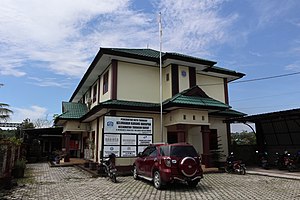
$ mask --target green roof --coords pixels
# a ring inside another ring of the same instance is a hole
[[[100,51],[102,50],[105,53],[114,55],[118,55],[126,57],[130,57],[142,59],[149,59],[153,61],[159,62],[160,54],[160,52],[156,50],[150,49],[138,49],[118,48],[101,48]],[[173,52],[162,52],[162,60],[165,60],[169,58],[191,62],[199,63],[211,66],[212,66],[217,63],[216,62],[200,58],[187,55]]]
[[[136,107],[151,108],[155,108],[160,106],[160,104],[156,103],[140,102],[133,101],[117,100],[110,100],[106,101],[100,104],[105,105],[114,105],[121,106]]]
[[[163,103],[165,107],[175,107],[177,106],[190,107],[199,108],[197,107],[205,108],[209,108],[213,109],[224,110],[230,108],[230,106],[226,104],[212,98],[206,95],[204,91],[197,86],[193,87],[183,91],[182,92],[177,94]]]
[[[62,102],[62,109],[63,113],[62,114],[58,116],[58,118],[63,119],[79,119],[83,116],[88,112],[87,106],[86,105],[81,103],[67,102]]]
[[[110,50],[117,52],[121,52],[131,54],[142,56],[153,58],[159,58],[160,54],[160,52],[152,49],[134,49],[118,48],[110,48]],[[162,56],[163,56],[166,54],[162,52]]]
[[[219,111],[211,113],[209,114],[221,116],[238,117],[241,117],[246,115],[247,114],[231,109],[226,109],[228,110]]]

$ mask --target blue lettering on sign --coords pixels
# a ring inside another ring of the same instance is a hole
[[[107,124],[107,126],[113,126],[114,124],[114,122],[112,121],[108,121]]]

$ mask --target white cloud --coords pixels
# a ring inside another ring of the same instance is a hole
[[[300,70],[300,61],[296,61],[296,62],[290,64],[284,67],[285,69],[286,70],[299,72]]]
[[[224,1],[220,0],[213,1],[209,0],[200,1],[186,0],[179,0],[175,2],[171,0],[161,1],[159,6],[162,12],[163,16],[164,31],[163,32],[165,45],[168,50],[174,50],[185,52],[193,52],[199,55],[211,54],[211,48],[217,45],[228,41],[229,37],[229,30],[231,26],[237,18],[238,14],[234,14],[227,16],[221,16],[219,13],[219,9]]]
[[[29,118],[32,122],[33,121],[37,119],[44,119],[47,114],[47,110],[46,108],[35,105],[34,105],[29,108],[19,108],[13,107],[11,108],[13,111],[14,112],[12,116],[10,121],[15,122],[21,122],[25,119]]]
[[[157,13],[152,13],[132,10],[132,0],[108,0],[104,1],[92,0],[85,1],[77,0],[60,0],[42,1],[36,0],[20,1],[2,0],[0,8],[0,75],[24,76],[30,73],[23,67],[34,61],[43,62],[41,66],[54,73],[79,78],[84,73],[100,46],[109,47],[148,47],[158,49],[158,33],[157,14],[160,10],[163,15],[163,51],[175,51],[197,55],[205,55],[210,54],[213,47],[228,41],[230,28],[237,18],[236,14],[225,16],[219,15],[219,9],[224,1],[220,0],[213,1],[209,0],[195,1],[191,0],[165,1],[157,1]]]
[[[255,10],[258,18],[258,21],[257,26],[260,27],[265,27],[268,23],[273,23],[281,19],[285,19],[283,16],[292,8],[294,7],[297,2],[298,1],[291,0],[279,1],[269,0],[266,0],[262,1],[249,1]]]
[[[29,80],[31,80],[31,82],[28,82],[31,84],[43,87],[56,87],[65,88],[69,88],[71,85],[69,81],[69,80],[53,78],[44,78],[32,77],[28,77]]]

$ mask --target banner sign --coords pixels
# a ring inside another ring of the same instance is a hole
[[[122,146],[121,149],[121,157],[135,157],[136,155],[136,146]]]
[[[118,134],[104,134],[104,145],[120,145],[120,135]]]
[[[124,117],[106,116],[104,120],[104,133],[116,133],[135,134],[152,134],[152,119],[148,118],[138,118]]]
[[[118,146],[104,146],[103,157],[107,157],[112,153],[114,153],[118,158],[120,155],[120,147]]]
[[[102,145],[103,151],[103,157],[108,157],[113,152],[117,157],[135,157],[138,153],[143,151],[148,145],[152,143],[153,137],[153,118],[143,118],[127,117],[109,116],[105,116],[103,124],[103,141]]]
[[[136,135],[122,135],[122,145],[136,145]]]
[[[148,145],[152,143],[152,135],[138,135],[138,145]]]

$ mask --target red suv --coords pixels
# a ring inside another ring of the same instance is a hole
[[[203,172],[201,166],[201,160],[195,149],[191,144],[185,143],[176,143],[174,144],[152,144],[147,147],[143,152],[138,154],[138,157],[135,161],[133,167],[133,175],[134,179],[142,178],[153,182],[155,188],[160,189],[168,183],[172,183],[177,181],[181,182],[185,182],[192,187],[196,187],[200,180],[203,176]]]

